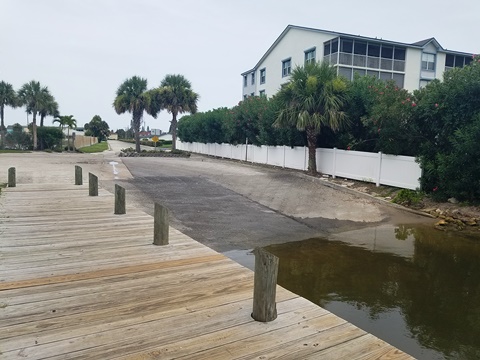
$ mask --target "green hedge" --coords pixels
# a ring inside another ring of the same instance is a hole
[[[156,145],[158,147],[169,145],[172,145],[172,141],[170,140],[159,140]],[[140,141],[140,145],[155,147],[155,143],[152,141],[147,141],[144,140]],[[135,140],[133,139],[120,139],[117,141],[120,141],[135,144]]]

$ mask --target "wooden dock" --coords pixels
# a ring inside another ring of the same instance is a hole
[[[0,197],[0,359],[272,359],[412,359],[408,355],[310,302],[280,287],[277,291],[278,319],[269,323],[255,322],[252,317],[253,272],[170,227],[170,244],[165,246],[152,245],[154,218],[127,204],[126,215],[113,215],[114,196],[101,188],[98,197],[88,197],[88,185],[47,184],[29,185],[18,184],[15,188],[2,189]]]

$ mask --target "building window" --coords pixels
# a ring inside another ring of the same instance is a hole
[[[245,100],[247,99],[247,95],[245,93],[243,96],[244,101]]]
[[[255,92],[253,92],[249,95],[253,97],[254,95],[255,97],[254,93]]]
[[[335,39],[324,42],[324,51],[323,56],[324,54],[323,60],[333,65],[338,63],[337,58],[338,49],[338,45],[339,43],[338,38],[335,38]]]
[[[427,86],[430,81],[431,80],[421,79],[420,82],[420,88],[425,88],[423,87]]]
[[[244,82],[244,87],[248,86],[247,85],[247,75],[244,75],[243,77],[244,79],[243,84]]]
[[[435,54],[423,53],[422,56],[422,70],[434,71],[435,69]]]
[[[254,85],[255,83],[255,72],[252,72],[251,77],[251,84]]]
[[[316,58],[316,48],[311,48],[313,49],[306,50],[305,53],[305,64],[307,64],[315,62]]]
[[[260,70],[260,84],[264,84],[266,80],[266,70],[265,68]]]
[[[282,77],[286,77],[286,76],[290,75],[291,71],[291,59],[287,59],[283,61],[282,62]]]
[[[449,70],[455,67],[457,67],[461,68],[465,66],[470,64],[472,60],[472,57],[464,56],[460,55],[446,54],[445,65],[446,70]]]
[[[266,90],[260,90],[259,92],[259,96],[260,96],[263,97],[261,96],[265,97],[266,96],[265,91]]]
[[[353,51],[353,41],[348,39],[341,39],[340,44],[340,50],[341,52],[351,54]]]

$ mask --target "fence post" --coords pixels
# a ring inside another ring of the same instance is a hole
[[[12,167],[8,169],[8,187],[16,187],[16,168],[14,167]]]
[[[83,181],[82,168],[80,166],[76,165],[75,166],[75,185],[83,185]]]
[[[126,214],[125,193],[125,188],[124,188],[117,184],[115,184],[115,199],[114,214]]]
[[[98,177],[95,175],[91,173],[89,173],[89,196],[98,196]]]
[[[253,309],[252,316],[254,320],[262,322],[267,322],[275,320],[277,317],[276,301],[276,290],[279,260],[278,257],[258,247],[254,250],[255,258],[254,288],[253,301]]]
[[[306,171],[307,169],[307,165],[309,160],[308,157],[308,147],[304,147],[304,169],[302,170]]]
[[[336,157],[337,149],[335,146],[333,149],[333,163],[332,178],[335,179],[336,177]]]
[[[154,236],[153,245],[169,245],[169,226],[168,209],[160,204],[155,203],[154,208]]]
[[[378,172],[376,182],[376,186],[379,187],[380,185],[381,170],[382,164],[382,154],[381,150],[378,154]]]

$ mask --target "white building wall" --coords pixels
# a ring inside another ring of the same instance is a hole
[[[256,91],[256,87],[258,79],[257,80],[258,71],[256,71],[255,74],[255,84],[252,85],[251,80],[251,76],[252,72],[248,72],[247,75],[247,86],[244,86],[244,80],[242,75],[242,85],[243,89],[242,94],[243,96],[248,95],[246,96],[251,96],[252,92],[254,95],[258,95],[258,92]]]
[[[258,70],[266,68],[266,79],[265,84],[260,84],[259,71],[257,71],[258,91],[265,90],[265,94],[270,97],[276,94],[282,85],[289,80],[289,76],[282,78],[282,61],[291,57],[292,71],[295,66],[304,66],[305,51],[315,47],[316,49],[316,61],[323,60],[323,43],[338,36],[325,34],[317,32],[301,30],[292,28],[288,31],[284,37],[264,60],[258,65]]]
[[[442,80],[443,80],[443,75],[445,71],[445,67],[446,53],[440,52],[438,52],[437,55],[436,62],[436,78]]]
[[[420,75],[421,69],[421,64],[422,50],[414,48],[407,48],[406,54],[405,73],[405,77],[404,88],[409,91],[415,90],[419,88]]]

